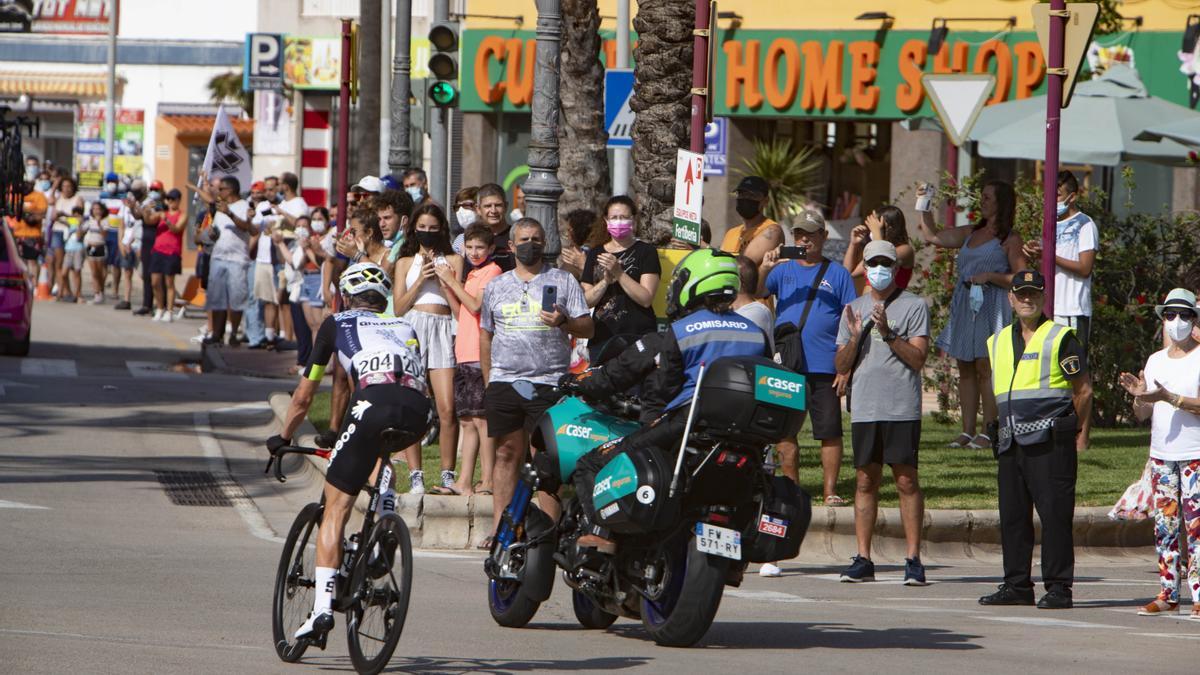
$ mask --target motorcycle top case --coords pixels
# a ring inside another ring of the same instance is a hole
[[[715,361],[704,371],[693,429],[705,432],[715,438],[738,442],[765,445],[797,434],[803,422],[807,389],[804,377],[768,359],[760,357],[726,357]]]
[[[626,436],[640,427],[636,422],[603,413],[592,407],[581,398],[570,396],[564,398],[546,411],[540,420],[535,434],[534,443],[545,455],[550,464],[558,473],[557,479],[565,482],[574,471],[578,460],[589,451],[609,441]]]
[[[656,531],[669,527],[679,519],[680,498],[668,499],[669,483],[674,467],[658,448],[648,445],[641,447],[635,453],[625,453],[618,444],[614,449],[613,456],[597,474],[592,497],[598,524],[617,533],[636,534]]]
[[[743,559],[755,563],[772,562],[791,559],[797,556],[810,523],[812,514],[811,497],[788,477],[776,476],[770,481],[770,491],[765,495],[759,509],[742,531]]]

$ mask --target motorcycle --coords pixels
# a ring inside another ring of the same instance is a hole
[[[654,445],[638,445],[637,453],[626,453],[623,438],[643,427],[637,420],[640,408],[635,398],[615,397],[606,401],[588,401],[569,388],[555,389],[556,403],[546,411],[533,434],[534,459],[523,466],[515,493],[503,514],[484,568],[489,578],[488,601],[493,620],[504,627],[523,627],[551,595],[556,566],[571,589],[575,618],[586,628],[605,629],[621,616],[641,621],[654,642],[664,646],[690,647],[704,636],[716,615],[725,585],[738,586],[748,563],[789,559],[797,555],[811,519],[811,498],[790,479],[776,476],[768,458],[771,443],[798,433],[805,404],[805,378],[765,358],[729,357],[701,368],[685,425],[674,436],[680,452],[673,458]],[[594,448],[611,456],[597,475],[593,497],[597,524],[610,530],[619,547],[609,556],[575,545],[584,528],[581,506],[571,490],[564,495],[557,523],[532,501],[536,491],[554,494],[569,481],[579,459]]]

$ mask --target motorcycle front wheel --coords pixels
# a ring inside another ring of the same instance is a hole
[[[552,535],[537,545],[527,548],[523,552],[524,559],[515,579],[490,579],[488,587],[488,601],[490,613],[498,625],[516,628],[524,627],[535,615],[542,602],[548,599],[553,583],[555,564],[553,559],[554,539]],[[531,503],[526,518],[526,541],[530,532],[542,532],[544,528],[554,528],[552,520]]]

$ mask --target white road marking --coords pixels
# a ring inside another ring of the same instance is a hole
[[[230,471],[219,442],[212,433],[209,413],[197,410],[194,414],[194,426],[205,457],[212,473],[229,475]],[[252,501],[226,490],[226,495],[254,537],[273,543],[284,543],[284,539],[278,536]]]
[[[1133,633],[1134,636],[1155,637],[1179,639],[1192,640],[1200,640],[1200,635],[1186,635],[1167,633]]]
[[[28,376],[78,377],[75,360],[69,359],[27,358],[21,360],[21,374]]]
[[[49,510],[50,507],[48,507],[6,500],[0,500],[0,508],[19,509],[42,510]]]
[[[268,402],[262,401],[260,402],[250,402],[232,406],[215,409],[210,413],[231,414],[246,414],[269,410],[271,405]]]
[[[482,559],[482,556],[476,556],[452,553],[448,553],[430,550],[413,550],[413,558],[442,559],[451,559],[477,561]]]
[[[819,601],[777,591],[765,591],[734,589],[729,589],[724,592],[725,596],[745,599],[787,603],[813,603]]]
[[[1089,622],[1037,617],[994,616],[980,615],[979,618],[985,620],[1035,626],[1089,629],[1103,629],[1126,630],[1129,629],[1124,626],[1101,624]]]
[[[6,396],[6,388],[37,388],[37,385],[29,384],[7,380],[0,380],[0,396]]]
[[[129,360],[125,362],[128,370],[133,377],[138,378],[166,379],[177,380],[186,380],[188,376],[183,373],[166,370],[163,369],[163,364],[156,362]]]
[[[266,648],[253,646],[223,644],[202,644],[196,643],[184,644],[172,643],[114,636],[88,635],[89,634],[27,630],[12,629],[0,629],[0,634],[19,635],[37,637],[47,637],[81,639],[85,640],[123,644],[155,646],[181,647],[207,649],[235,649],[261,651]]]

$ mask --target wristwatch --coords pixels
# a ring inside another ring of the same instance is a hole
[[[898,334],[894,331],[890,331],[887,335],[882,338],[884,343],[890,343],[894,341],[898,338]]]

